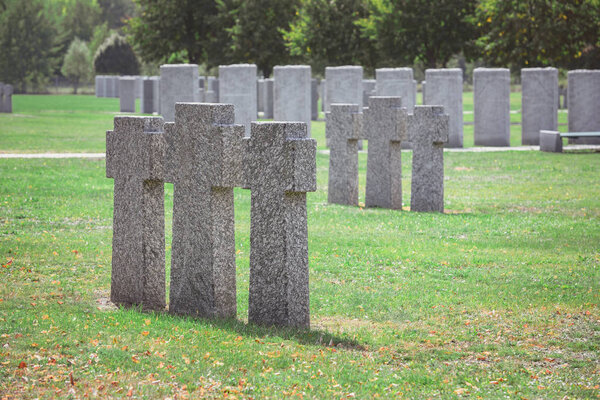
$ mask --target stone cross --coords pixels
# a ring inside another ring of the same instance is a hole
[[[367,174],[365,206],[370,207],[377,207],[393,209],[402,209],[402,192],[401,143],[408,140],[407,131],[407,112],[405,108],[401,108],[401,97],[394,97],[372,96],[369,100],[369,107],[365,110],[364,135],[368,142]]]
[[[251,136],[247,140],[246,149],[247,183],[251,191],[250,270],[249,321],[259,324],[310,328],[306,192],[316,191],[316,140],[307,138],[307,124],[282,122],[258,122],[251,125]]]
[[[165,309],[165,244],[164,221],[164,176],[163,176],[165,145],[163,131],[163,119],[159,117],[114,117],[114,131],[108,131],[106,135],[106,169],[107,177],[114,178],[114,205],[112,253],[111,301],[117,305],[132,306],[141,305],[143,309],[160,310]]]
[[[165,124],[167,151],[166,181],[174,184],[173,234],[169,312],[193,316],[213,318],[236,318],[236,281],[234,219],[234,200],[233,187],[242,185],[242,141],[245,129],[243,125],[234,125],[234,106],[229,104],[176,103],[175,108],[175,122]]]
[[[415,106],[413,115],[408,117],[408,128],[410,140],[413,146],[412,178],[411,189],[411,211],[426,212],[443,212],[444,208],[444,181],[443,146],[448,141],[449,133],[449,116],[445,114],[443,106]]]
[[[328,190],[328,203],[358,206],[358,141],[362,134],[363,129],[362,125],[363,117],[358,104],[332,104],[330,110],[326,115],[326,130],[330,139],[330,156]]]

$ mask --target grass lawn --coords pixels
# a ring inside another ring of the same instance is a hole
[[[504,152],[500,153],[445,153],[445,215],[327,205],[328,156],[317,155],[318,191],[308,195],[308,215],[312,331],[267,328],[247,325],[250,193],[236,188],[236,255],[238,291],[238,321],[208,321],[114,308],[109,305],[112,205],[112,180],[105,178],[104,160],[0,160],[0,299],[0,393],[2,398],[111,397],[133,398],[196,397],[267,398],[297,397],[308,398],[463,398],[595,398],[600,396],[600,188],[598,177],[600,154],[592,153]],[[47,96],[28,99],[30,111],[39,117],[23,117],[18,125],[23,132],[83,131],[79,150],[64,136],[45,142],[31,133],[31,142],[19,144],[19,151],[73,150],[104,151],[103,131],[111,127],[110,100],[82,96],[59,100]],[[410,151],[403,152],[403,185],[405,204],[410,200]],[[166,185],[167,253],[171,242],[172,185]],[[360,202],[364,202],[366,154],[360,154]],[[9,145],[6,124],[0,125],[0,151],[16,150]],[[53,106],[57,113],[41,111]]]

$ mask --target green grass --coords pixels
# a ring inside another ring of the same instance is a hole
[[[238,291],[238,321],[208,321],[108,307],[110,280],[112,180],[106,178],[103,160],[0,160],[0,280],[0,394],[17,398],[119,397],[144,398],[185,397],[283,398],[301,394],[304,398],[389,397],[416,398],[521,398],[593,398],[599,396],[600,323],[600,218],[599,155],[595,153],[445,153],[445,214],[426,214],[326,204],[328,156],[317,155],[318,191],[308,195],[311,332],[247,325],[250,197],[248,190],[236,189],[236,255]],[[403,194],[407,206],[410,195],[411,152],[403,152]],[[170,254],[172,185],[166,185],[167,250]],[[69,126],[80,131],[95,114],[80,108]],[[364,202],[366,154],[360,154],[360,203]]]

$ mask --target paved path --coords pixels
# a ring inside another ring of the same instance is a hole
[[[105,158],[105,153],[0,153],[0,159],[64,159],[68,158],[91,159],[101,159]],[[539,151],[539,146],[520,146],[516,147],[479,147],[457,148],[449,148],[443,150],[446,152],[494,152],[517,151]],[[567,151],[572,150],[591,150],[600,151],[600,145],[569,145],[562,148]],[[321,154],[329,154],[329,150],[317,150]]]

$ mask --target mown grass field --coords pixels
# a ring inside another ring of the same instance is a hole
[[[109,302],[113,181],[105,177],[104,160],[0,159],[0,360],[0,398],[199,398],[373,398],[596,398],[600,396],[600,180],[600,153],[503,152],[499,153],[445,153],[445,215],[327,205],[328,155],[317,154],[318,191],[308,195],[311,331],[300,331],[247,325],[250,197],[248,190],[236,189],[236,253],[238,292],[238,321],[198,320],[110,307]],[[111,99],[65,96],[15,97],[15,114],[35,117],[0,116],[0,151],[104,151],[104,131],[112,126]],[[406,207],[410,198],[410,150],[403,153],[403,191]],[[167,253],[171,240],[172,185],[166,185]],[[360,154],[360,202],[364,202],[366,154]],[[58,132],[81,132],[79,142]],[[322,123],[314,125],[315,136],[322,142]],[[12,132],[29,132],[23,144]],[[40,129],[53,138],[44,142]]]

